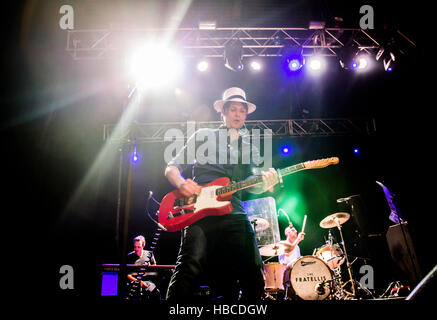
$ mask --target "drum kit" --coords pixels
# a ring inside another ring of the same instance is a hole
[[[264,263],[265,292],[267,299],[277,300],[282,298],[286,300],[293,300],[297,299],[310,300],[344,300],[356,298],[356,291],[360,284],[353,279],[351,267],[346,250],[342,230],[342,225],[349,220],[350,214],[343,212],[338,212],[325,217],[319,224],[321,228],[328,229],[328,238],[324,245],[314,250],[312,255],[302,256],[290,265],[284,265],[277,262]],[[276,256],[279,256],[289,251],[290,245],[287,240],[259,247],[260,255],[269,257],[267,260]],[[337,227],[339,231],[341,239],[341,243],[334,243],[333,237],[330,229]],[[342,279],[341,270],[341,266],[346,266],[349,278],[344,284]]]

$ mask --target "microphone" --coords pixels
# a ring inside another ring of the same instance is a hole
[[[286,217],[289,223],[290,226],[291,224],[291,222],[288,215],[285,211],[285,209],[284,211],[281,207],[278,211],[278,215],[279,213],[283,213]]]

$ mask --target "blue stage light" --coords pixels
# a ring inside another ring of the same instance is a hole
[[[295,72],[301,69],[305,63],[305,61],[303,55],[303,51],[302,47],[298,46],[287,46],[289,47],[285,47],[282,53],[284,66],[287,72]]]
[[[285,145],[281,147],[281,153],[282,155],[286,155],[290,154],[291,150],[291,147],[287,145]]]
[[[359,154],[360,152],[358,148],[354,148],[353,152],[356,154]]]
[[[290,71],[294,71],[299,70],[302,66],[302,65],[298,59],[293,59],[288,62],[288,69],[289,67]]]
[[[131,156],[131,162],[135,164],[139,161],[139,156],[137,152],[137,141],[135,141],[134,145],[134,149]]]

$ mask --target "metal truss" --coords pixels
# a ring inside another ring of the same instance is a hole
[[[285,45],[297,45],[302,46],[304,56],[310,56],[316,54],[324,56],[336,56],[339,49],[352,42],[359,48],[368,53],[375,54],[380,45],[378,40],[368,34],[365,30],[357,28],[323,28],[319,29],[307,28],[289,28],[218,28],[211,30],[205,30],[197,28],[162,29],[133,29],[119,28],[97,29],[68,30],[66,49],[75,60],[88,59],[103,59],[123,56],[125,47],[129,44],[142,39],[155,37],[160,38],[171,35],[172,45],[181,48],[183,56],[194,57],[219,58],[223,57],[224,48],[229,41],[239,40],[243,46],[243,57],[279,57]]]
[[[273,137],[313,137],[334,136],[357,135],[367,135],[376,132],[376,124],[374,119],[348,119],[339,118],[335,119],[299,119],[277,120],[250,120],[245,122],[250,135],[254,132],[253,129],[258,129],[261,136],[265,135],[266,129],[270,129]],[[197,122],[166,122],[144,123],[135,123],[119,131],[115,124],[104,124],[103,139],[111,143],[119,143],[128,142],[134,139],[139,143],[148,143],[165,142],[164,138],[169,129],[178,129],[183,135],[184,139],[187,139],[187,129],[189,125],[196,130],[200,128],[217,128],[223,123],[220,121],[201,121]]]

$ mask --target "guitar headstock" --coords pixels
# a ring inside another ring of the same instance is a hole
[[[339,163],[339,158],[337,157],[333,157],[329,158],[321,159],[309,161],[304,162],[305,168],[308,169],[313,169],[322,168],[326,167],[330,165],[334,165]]]

